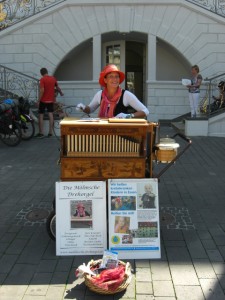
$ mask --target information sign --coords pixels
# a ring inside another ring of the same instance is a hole
[[[107,246],[106,221],[106,183],[99,181],[80,181],[78,182],[57,182],[56,185],[56,255],[102,255]]]
[[[158,179],[112,179],[108,181],[108,198],[109,220],[109,249],[112,251],[117,251],[119,259],[141,259],[145,258],[152,259],[161,258],[160,239],[159,209],[158,192]]]

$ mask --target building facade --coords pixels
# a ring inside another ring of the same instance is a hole
[[[190,77],[190,69],[192,65],[198,64],[203,78],[209,78],[224,72],[225,68],[225,19],[196,5],[183,0],[166,1],[160,0],[131,1],[125,0],[99,0],[95,1],[87,0],[67,0],[1,31],[0,36],[0,64],[37,78],[41,77],[38,70],[43,67],[48,68],[49,72],[56,76],[64,93],[64,97],[60,100],[69,105],[83,102],[87,105],[99,88],[98,77],[103,66],[108,63],[116,63],[126,74],[126,81],[123,86],[135,93],[140,100],[147,106],[150,112],[148,119],[154,121],[165,119],[173,119],[190,111],[187,89],[181,85],[181,79]],[[202,85],[201,98],[206,94],[206,84]]]

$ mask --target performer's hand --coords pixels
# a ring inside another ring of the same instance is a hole
[[[76,107],[76,110],[80,111],[84,111],[85,107],[86,107],[83,103],[79,103]]]
[[[121,113],[118,114],[114,117],[117,118],[124,119],[128,118],[129,114]]]

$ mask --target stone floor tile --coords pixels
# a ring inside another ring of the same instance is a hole
[[[217,247],[214,241],[212,240],[214,239],[206,239],[208,240],[203,240],[201,241],[203,246],[205,249],[206,250],[213,250],[217,249]]]
[[[196,271],[198,279],[199,278],[216,278],[216,275],[214,270],[212,266],[210,261],[205,259],[201,260],[197,259],[199,260],[194,260],[193,264],[194,264],[195,271]]]
[[[145,260],[136,260],[135,263],[135,267],[138,268],[149,268],[150,266],[150,261],[147,259],[143,259]]]
[[[212,265],[214,270],[217,276],[218,275],[225,275],[225,263],[223,262],[216,262],[214,263],[213,261]]]
[[[62,299],[80,299],[78,300],[86,299],[85,295],[85,293],[86,295],[85,290],[77,290],[75,286],[75,288],[70,289],[72,290],[67,290],[67,288],[64,292],[64,298]],[[54,290],[55,289],[49,289],[49,296],[52,294],[50,293],[55,293]],[[63,289],[62,287],[62,290],[59,290],[60,296]],[[96,295],[97,294],[93,295],[96,296]],[[50,298],[48,299],[51,300]]]
[[[175,296],[174,289],[172,281],[160,281],[154,280],[153,282],[153,286],[154,296],[161,296],[173,297]]]
[[[173,284],[176,285],[199,285],[199,283],[194,267],[191,265],[170,265],[170,268],[172,276]]]
[[[175,289],[177,300],[205,300],[205,298],[201,288],[200,285],[198,286],[175,286]]]
[[[151,282],[152,280],[151,275],[150,268],[136,268],[135,277],[136,275],[136,281],[141,282],[139,281],[146,282]]]
[[[61,287],[49,286],[47,292],[45,296],[45,300],[59,300],[63,299],[63,295],[65,294],[65,286]]]
[[[56,260],[50,260],[50,259],[48,260],[44,259],[46,260],[41,260],[38,266],[37,271],[38,272],[54,272],[57,262]]]
[[[10,271],[13,267],[18,258],[18,256],[16,255],[4,255],[6,254],[2,255],[1,259],[0,260],[0,273],[9,273]]]
[[[192,264],[191,258],[188,249],[185,247],[167,247],[167,254],[169,263],[172,264],[176,263],[177,264]]]
[[[225,275],[220,275],[217,277],[218,279],[222,289],[225,291]]]
[[[176,298],[174,297],[154,297],[153,300],[176,300]],[[149,300],[151,300],[150,298]]]
[[[38,296],[42,296],[46,295],[50,281],[51,281],[52,273],[36,273],[32,279],[27,289],[25,294],[28,295]]]
[[[217,250],[207,250],[207,253],[209,258],[211,262],[223,262],[224,260],[219,251],[220,250],[215,249]]]
[[[22,299],[27,289],[27,285],[2,285],[0,288],[0,299],[7,299],[7,297],[11,298],[13,300],[14,298],[12,297],[15,297],[15,299]]]
[[[146,294],[153,295],[152,283],[150,282],[137,282],[136,285],[136,293],[139,294]]]
[[[152,295],[141,295],[137,294],[135,299],[138,300],[156,300],[156,298]],[[174,299],[169,299],[172,300]],[[165,298],[164,300],[166,300]]]
[[[223,290],[222,289],[220,285],[218,280],[216,279],[200,279],[200,283],[205,297],[206,299],[215,300],[223,300],[225,299]]]
[[[151,261],[151,266],[152,280],[163,280],[165,281],[173,279],[171,277],[169,266],[167,262],[161,261],[156,261],[158,262]]]

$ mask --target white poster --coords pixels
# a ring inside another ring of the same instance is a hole
[[[161,258],[160,239],[159,209],[158,190],[158,179],[112,179],[108,181],[108,198],[109,220],[109,249],[118,252],[119,256],[119,259],[142,259],[146,258],[151,259]]]
[[[106,183],[99,181],[95,182],[91,181],[82,181],[77,182],[57,182],[56,185],[56,255],[102,255],[104,250],[107,248],[106,219]]]

